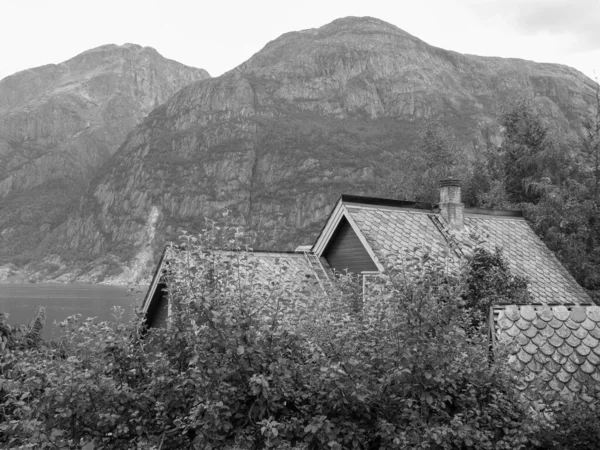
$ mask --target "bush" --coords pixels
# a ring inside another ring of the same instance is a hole
[[[482,247],[476,247],[468,263],[465,294],[466,306],[478,310],[485,316],[492,305],[530,303],[530,296],[527,289],[529,283],[524,277],[511,275],[508,263],[504,258],[501,247],[491,252]]]
[[[7,447],[72,448],[88,447],[118,449],[240,448],[367,449],[425,448],[442,449],[513,449],[534,447],[550,422],[531,420],[515,400],[511,380],[501,362],[490,363],[485,328],[472,322],[474,312],[466,306],[467,265],[450,274],[429,252],[391,264],[385,277],[370,280],[370,294],[359,303],[351,285],[327,299],[294,290],[284,282],[274,285],[256,277],[256,263],[243,252],[217,253],[210,250],[217,244],[238,251],[241,232],[237,229],[212,226],[201,236],[184,236],[185,246],[171,254],[168,276],[172,315],[169,329],[141,330],[139,318],[131,324],[121,324],[117,312],[114,323],[98,323],[73,317],[64,322],[65,336],[56,342],[5,347],[0,366],[3,404],[0,442]],[[281,262],[273,276],[291,269]]]
[[[552,406],[551,410],[545,416],[541,426],[533,438],[537,443],[537,448],[551,450],[594,450],[599,448],[600,440],[600,401],[596,400],[590,403],[559,402]]]

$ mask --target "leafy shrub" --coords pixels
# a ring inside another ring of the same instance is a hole
[[[548,450],[593,450],[599,448],[600,442],[600,401],[596,400],[590,403],[561,401],[553,404],[541,419],[539,426],[532,436],[533,448]]]
[[[289,267],[282,263],[272,273],[282,282],[275,284],[257,278],[256,262],[240,249],[243,233],[237,228],[212,226],[199,236],[184,235],[185,246],[171,254],[168,274],[171,317],[168,329],[143,330],[139,318],[131,324],[122,324],[116,310],[114,324],[71,317],[62,324],[66,334],[58,341],[6,347],[0,361],[3,408],[0,413],[0,442],[7,447],[74,448],[88,447],[118,449],[240,448],[367,449],[425,448],[440,449],[515,449],[536,446],[542,429],[551,422],[536,422],[515,402],[511,379],[500,361],[490,364],[485,326],[474,325],[465,295],[468,289],[466,265],[452,273],[426,250],[422,256],[406,258],[388,266],[387,275],[372,280],[368,296],[357,306],[353,285],[328,298],[299,291],[282,281]],[[211,251],[217,244],[231,253]]]
[[[483,247],[475,247],[468,263],[466,283],[467,287],[465,297],[467,307],[478,309],[484,316],[488,312],[491,306],[501,304],[530,303],[530,297],[527,289],[528,283],[525,278],[511,274],[508,263],[503,257],[502,249],[497,247],[492,253]]]

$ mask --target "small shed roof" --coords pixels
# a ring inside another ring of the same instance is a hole
[[[600,307],[592,305],[579,306],[575,305],[507,305],[494,308],[491,326],[494,340],[508,345],[510,353],[508,364],[518,379],[517,388],[522,391],[525,397],[533,400],[540,391],[545,395],[558,394],[562,397],[578,397],[588,400],[600,394],[600,315]]]

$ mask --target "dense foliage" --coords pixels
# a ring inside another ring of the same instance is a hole
[[[172,253],[168,277],[172,311],[170,328],[145,331],[138,324],[122,324],[116,311],[114,324],[72,317],[63,323],[64,337],[48,344],[32,338],[43,322],[43,316],[18,332],[2,323],[3,342],[0,363],[0,445],[12,448],[201,449],[303,448],[308,449],[383,449],[387,448],[478,449],[548,448],[546,437],[555,436],[554,448],[563,448],[576,431],[582,443],[594,442],[599,423],[580,407],[570,405],[571,413],[587,417],[587,425],[570,426],[564,415],[554,415],[550,404],[546,414],[531,413],[519,401],[503,357],[490,361],[485,320],[472,320],[481,315],[477,295],[487,302],[495,282],[500,290],[515,287],[514,279],[506,278],[500,253],[475,252],[473,257],[449,272],[447,263],[424,249],[421,256],[405,256],[387,267],[387,276],[371,280],[369,295],[357,303],[351,288],[327,298],[308,290],[299,291],[284,282],[275,284],[259,279],[255,265],[243,251],[212,253],[215,244],[237,247],[244,234],[240,229],[213,226],[200,236],[184,235],[185,247]],[[281,263],[273,276],[279,280],[291,268]],[[489,266],[495,275],[486,279],[483,266]]]
[[[493,305],[508,304],[518,304],[529,303],[530,297],[527,288],[527,280],[522,277],[511,275],[508,263],[502,255],[502,249],[498,248],[491,252],[480,246],[474,249],[468,266],[466,279],[465,302],[467,307],[477,310],[484,316]]]
[[[549,129],[531,104],[524,101],[517,103],[499,119],[504,131],[504,138],[500,146],[491,145],[489,149],[481,155],[473,175],[468,181],[474,204],[481,206],[494,206],[523,209],[528,221],[535,231],[554,252],[575,278],[595,296],[600,286],[600,195],[598,188],[600,181],[600,92],[597,92],[596,113],[585,119],[584,133],[578,139]]]
[[[600,200],[600,87],[597,87],[594,109],[585,117],[581,117],[582,128],[578,135],[564,129],[550,129],[547,119],[539,113],[531,100],[519,99],[506,108],[498,118],[499,136],[488,136],[486,147],[478,148],[467,157],[450,128],[437,121],[426,123],[417,139],[415,159],[404,162],[410,169],[389,178],[380,185],[377,194],[385,197],[437,202],[437,182],[444,177],[457,177],[463,180],[463,202],[468,206],[492,207],[524,210],[526,220],[575,278],[596,300],[600,295]]]

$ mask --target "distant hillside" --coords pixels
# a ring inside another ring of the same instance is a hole
[[[501,139],[495,120],[506,103],[520,96],[531,98],[554,129],[573,134],[580,132],[580,117],[591,109],[594,82],[570,67],[519,60],[464,55],[434,47],[377,18],[349,18],[340,19],[320,28],[288,33],[273,41],[240,66],[217,78],[199,81],[184,88],[163,105],[155,109],[135,130],[92,182],[77,212],[47,237],[37,254],[69,263],[84,280],[117,273],[116,265],[128,266],[124,279],[152,266],[156,250],[167,240],[177,238],[179,227],[196,232],[221,209],[228,208],[237,222],[249,229],[257,248],[289,249],[312,241],[340,193],[371,194],[391,175],[411,170],[415,140],[426,122],[434,119],[451,128],[465,148],[474,153],[487,142]]]
[[[26,261],[32,257],[31,251],[55,228],[62,223],[76,204],[96,170],[114,154],[130,131],[153,109],[165,102],[170,96],[185,85],[210,77],[205,70],[189,67],[163,57],[152,48],[129,44],[121,46],[107,45],[87,51],[65,62],[24,71],[0,80],[0,263],[14,259]]]

